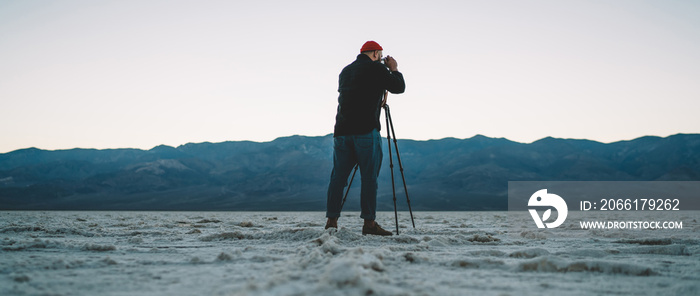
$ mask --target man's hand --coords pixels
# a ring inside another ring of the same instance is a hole
[[[393,72],[398,71],[398,65],[396,61],[393,57],[389,56],[387,56],[386,59],[386,65],[389,69],[389,70]]]

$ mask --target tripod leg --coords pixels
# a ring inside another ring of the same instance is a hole
[[[356,173],[359,167],[359,165],[355,165],[355,167],[351,178],[349,183],[345,194],[343,199],[341,203],[340,209],[342,212],[342,209],[346,200],[351,186],[354,179]]]
[[[412,212],[410,200],[408,193],[404,172],[398,148],[397,140],[395,134],[393,124],[389,110],[388,106],[385,107],[388,125],[387,129],[391,128],[391,131],[393,138],[396,153],[403,184],[409,210],[413,227],[415,229],[415,224]]]
[[[393,203],[394,203],[395,214],[396,234],[399,235],[398,218],[396,202],[395,183],[393,172],[393,159],[391,151],[391,136],[389,132],[389,112],[388,105],[384,105],[385,112],[385,116],[387,124],[387,134],[388,148],[390,163],[390,172],[392,184]]]

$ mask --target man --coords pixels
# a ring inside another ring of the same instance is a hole
[[[377,181],[383,156],[381,143],[382,139],[379,133],[381,129],[379,118],[384,96],[386,91],[396,94],[404,93],[405,87],[403,76],[398,70],[396,60],[388,55],[385,60],[385,64],[380,63],[383,49],[379,44],[373,41],[368,41],[362,47],[355,61],[344,68],[339,76],[339,94],[334,136],[333,169],[327,194],[327,218],[326,229],[333,227],[337,229],[337,220],[340,215],[343,193],[350,173],[356,164],[359,165],[361,176],[361,218],[365,220],[362,230],[363,235],[392,235],[392,233],[383,229],[375,222],[376,210]]]

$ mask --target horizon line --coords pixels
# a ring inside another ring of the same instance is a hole
[[[35,146],[17,149],[5,152],[0,152],[0,155],[12,153],[25,150],[56,151],[85,150],[125,150],[129,149],[134,150],[149,151],[162,146],[176,149],[183,146],[193,144],[215,144],[235,142],[269,143],[281,139],[295,137],[320,138],[332,136],[333,132],[328,134],[319,136],[312,136],[296,134],[292,135],[275,137],[275,139],[267,141],[241,140],[229,140],[218,142],[211,142],[207,141],[201,142],[189,142],[176,146],[172,146],[164,144],[160,144],[147,149],[129,147],[109,148],[93,148],[77,147],[69,148],[47,149],[39,148]],[[667,138],[682,135],[700,135],[700,133],[675,133],[665,137],[654,135],[646,135],[637,137],[632,139],[612,141],[613,142],[603,142],[595,140],[578,138],[559,138],[548,136],[529,142],[519,142],[503,137],[491,137],[480,134],[477,134],[468,138],[446,137],[435,139],[419,140],[404,138],[398,138],[397,140],[426,142],[429,141],[438,141],[447,139],[466,140],[477,138],[502,139],[521,144],[531,144],[546,139],[573,140],[597,142],[603,144],[611,144],[621,142],[626,142],[648,137],[661,138]]]

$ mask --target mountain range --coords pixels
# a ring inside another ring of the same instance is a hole
[[[33,148],[18,150],[0,155],[0,209],[7,210],[249,210],[270,211],[281,210],[308,211],[325,210],[327,185],[332,167],[332,135],[318,137],[296,136],[278,138],[269,142],[236,141],[217,143],[190,143],[178,147],[158,146],[150,150],[130,149],[78,149],[50,151]],[[478,135],[467,139],[448,138],[428,141],[397,140],[413,210],[507,210],[507,181],[617,181],[700,180],[700,134],[677,134],[665,138],[650,136],[607,144],[589,140],[546,138],[528,144]],[[384,160],[379,181],[378,210],[393,210],[388,152],[384,141]],[[394,158],[398,210],[408,210],[398,165]],[[359,210],[359,172],[348,197],[345,210]]]

